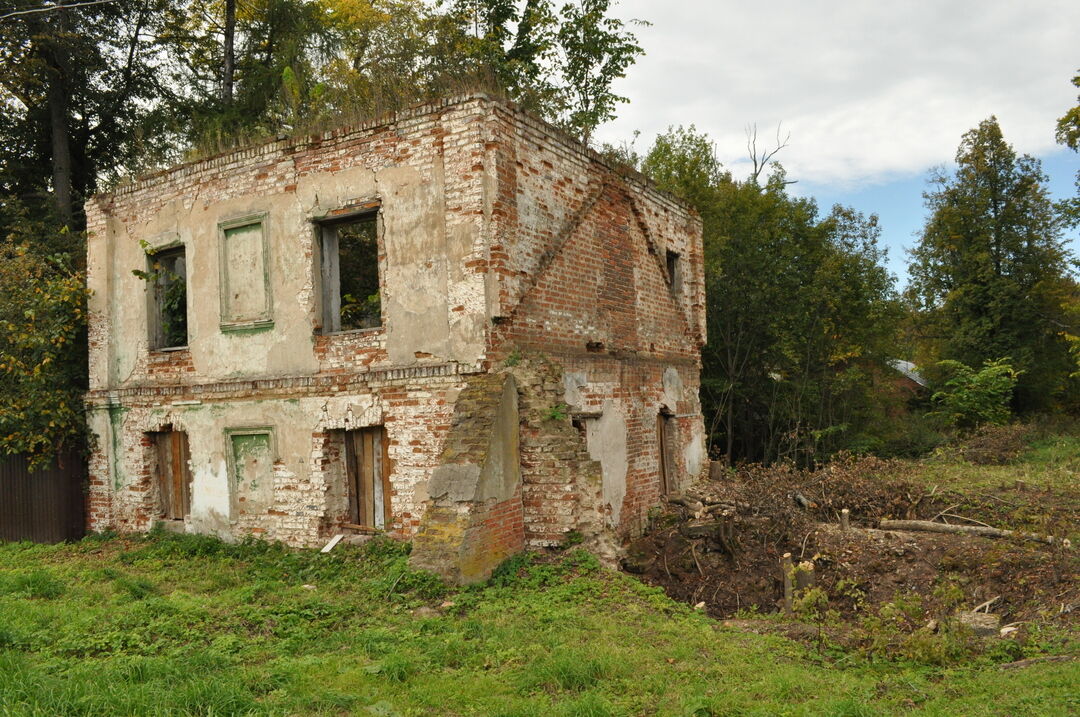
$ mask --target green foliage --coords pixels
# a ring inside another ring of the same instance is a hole
[[[18,574],[10,577],[0,576],[0,594],[12,594],[29,598],[50,600],[59,598],[65,593],[64,583],[48,570],[35,570],[30,572]]]
[[[1056,127],[1056,135],[1057,142],[1070,148],[1075,152],[1080,152],[1080,95],[1078,95],[1076,105],[1068,110],[1058,121]],[[1071,199],[1063,200],[1057,207],[1068,222],[1075,226],[1080,225],[1080,170],[1078,170],[1076,177],[1077,196]],[[1072,83],[1075,87],[1080,88],[1080,72],[1072,78]]]
[[[584,543],[584,535],[579,531],[573,530],[567,532],[560,544],[560,549],[565,550],[580,544]]]
[[[70,260],[64,255],[41,256],[26,246],[0,241],[0,453],[29,455],[32,468],[44,466],[61,447],[78,443],[85,431],[81,391],[85,389],[85,336],[84,329],[87,296],[83,274],[73,268]],[[81,246],[81,238],[69,237],[74,245]]]
[[[721,168],[710,139],[692,127],[672,129],[659,137],[641,165],[660,187],[683,197],[697,208],[703,221],[708,332],[709,342],[703,352],[702,401],[713,445],[732,460],[775,460],[783,457],[806,463],[842,447],[881,423],[875,404],[880,377],[892,373],[886,361],[895,355],[895,342],[901,311],[892,287],[894,280],[884,268],[876,216],[867,217],[844,207],[835,207],[828,216],[820,217],[815,202],[788,195],[783,170],[777,166],[763,187],[755,178],[739,183]]]
[[[341,308],[340,312],[342,325],[365,327],[377,326],[381,324],[381,295],[379,291],[365,297],[357,297],[347,293],[341,297]]]
[[[1006,355],[1020,377],[1013,398],[1013,409],[1022,412],[1077,407],[1080,387],[1070,375],[1077,365],[1069,353],[1070,309],[1077,300],[1077,284],[1070,274],[1075,261],[1062,240],[1062,226],[1049,198],[1039,162],[1026,155],[1018,157],[1003,137],[997,121],[992,117],[964,135],[956,156],[956,174],[938,174],[932,180],[936,187],[925,195],[930,214],[911,264],[912,281],[908,296],[915,308],[923,346],[923,364],[930,365],[941,359],[956,360],[973,367]]]
[[[545,413],[544,418],[551,421],[560,422],[565,421],[569,415],[569,407],[564,403],[557,403],[549,407]]]
[[[241,140],[340,124],[345,118],[371,116],[434,98],[480,89],[503,95],[587,139],[597,125],[613,117],[616,104],[626,100],[610,91],[613,81],[623,76],[642,51],[622,21],[609,16],[612,0],[571,0],[557,10],[551,0],[456,0],[430,4],[417,0],[327,0],[322,4],[291,0],[263,0],[243,6],[237,16],[235,70],[233,96],[226,98],[220,93],[225,61],[221,34],[221,5],[202,1],[171,7],[162,23],[161,41],[182,62],[166,65],[175,93],[170,106],[172,130],[189,144],[209,150]],[[164,111],[154,114],[155,121],[170,122]]]
[[[634,35],[626,30],[621,20],[607,16],[613,4],[612,0],[577,0],[564,4],[560,13],[563,21],[556,34],[560,59],[559,67],[566,107],[564,122],[571,131],[588,141],[597,126],[615,117],[615,108],[618,103],[627,102],[626,98],[615,94],[611,88],[614,81],[625,76],[626,71],[643,52]]]
[[[971,428],[984,424],[1005,424],[1011,417],[1010,402],[1020,374],[1009,364],[1007,359],[999,359],[985,362],[982,368],[977,371],[958,361],[947,360],[938,363],[938,368],[945,376],[942,388],[933,394],[932,400],[941,406],[939,413],[947,418],[950,424],[962,428]]]
[[[538,660],[526,671],[521,680],[521,688],[526,691],[548,690],[553,691],[559,690],[580,692],[586,690],[611,677],[617,671],[617,663],[607,655],[596,655],[579,648],[566,647],[555,650],[549,655]]]

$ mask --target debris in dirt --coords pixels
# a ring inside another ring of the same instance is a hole
[[[1050,656],[1043,656],[1030,658],[998,665],[998,669],[1002,670],[1006,670],[1024,668],[1034,664],[1045,662],[1063,662],[1076,660],[1076,656],[1066,655],[1054,655]]]
[[[958,622],[971,630],[978,637],[999,637],[1001,619],[998,615],[971,611],[959,611],[955,616]]]
[[[882,520],[923,520],[956,510],[976,521],[1063,535],[1075,534],[1080,493],[1029,486],[1026,493],[1015,492],[1011,484],[999,489],[1003,497],[922,486],[906,477],[911,466],[869,458],[849,458],[815,471],[801,471],[789,466],[747,466],[716,472],[722,480],[702,479],[668,502],[668,511],[653,518],[651,530],[628,546],[621,567],[692,606],[703,602],[711,615],[726,618],[746,609],[771,612],[784,607],[785,570],[780,556],[790,552],[792,563],[809,563],[829,609],[846,618],[874,615],[887,604],[917,604],[921,618],[905,629],[922,630],[928,621],[952,614],[960,604],[975,605],[997,595],[993,610],[1007,621],[1052,620],[1075,624],[1080,610],[1058,609],[1080,605],[1080,561],[1058,541],[1050,546],[1014,541],[986,540],[963,529],[986,527],[937,524],[953,532],[896,532],[874,528]],[[797,492],[813,505],[805,510],[792,498]],[[793,581],[789,605],[798,606],[797,588]],[[848,531],[840,524],[847,509]]]

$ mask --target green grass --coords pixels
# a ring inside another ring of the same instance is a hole
[[[989,489],[1012,488],[1017,480],[1023,481],[1032,487],[1054,490],[1076,491],[1080,485],[1080,432],[1076,435],[1055,433],[1035,429],[1022,452],[1014,459],[1003,465],[976,465],[960,458],[956,446],[945,446],[928,459],[910,462],[917,468],[910,477],[929,485],[974,489]]]
[[[1068,714],[1080,708],[1076,663],[1044,663],[1005,673],[986,661],[964,667],[929,667],[895,661],[873,661],[850,654],[828,657],[788,639],[730,629],[626,576],[601,570],[590,555],[575,550],[553,564],[517,557],[484,586],[451,593],[432,576],[407,570],[405,547],[380,541],[364,548],[339,548],[328,555],[259,543],[228,545],[204,537],[159,535],[146,538],[92,539],[69,545],[0,544],[0,715],[241,715],[245,714],[504,715],[697,715]]]

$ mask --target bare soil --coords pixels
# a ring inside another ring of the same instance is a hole
[[[1080,487],[1064,492],[1013,485],[978,492],[936,491],[910,479],[910,465],[864,459],[843,461],[813,473],[782,467],[745,467],[718,480],[702,480],[683,496],[677,496],[655,520],[646,535],[629,545],[623,568],[662,588],[673,598],[702,607],[715,617],[728,618],[745,609],[771,614],[783,606],[782,554],[791,553],[794,562],[813,561],[818,586],[828,595],[828,608],[847,618],[874,613],[886,602],[917,596],[928,613],[974,606],[997,597],[990,608],[1004,623],[1043,620],[1080,626],[1080,559],[1076,548],[1019,540],[918,532],[881,531],[875,527],[881,518],[921,519],[956,524],[982,524],[1075,538],[1080,510]],[[851,510],[851,529],[844,533],[838,525],[841,508]]]

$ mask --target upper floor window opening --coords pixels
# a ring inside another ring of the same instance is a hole
[[[378,209],[342,218],[319,223],[321,265],[322,305],[322,329],[323,333],[376,328],[382,326],[378,238],[379,234],[379,216]]]
[[[151,292],[150,323],[150,340],[152,349],[165,349],[186,347],[188,343],[186,253],[183,245],[158,250],[148,255],[148,271],[139,275],[147,281]]]
[[[682,276],[681,255],[677,252],[671,250],[667,250],[666,255],[666,264],[669,286],[674,294],[679,294],[682,290]]]

